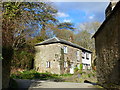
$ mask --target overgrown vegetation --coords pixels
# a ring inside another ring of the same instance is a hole
[[[88,81],[96,83],[97,82],[96,73],[97,72],[89,71],[83,71],[79,70],[73,75],[72,75],[64,77],[65,76],[61,77],[66,81],[64,82],[71,82],[84,83],[85,80],[89,80]]]
[[[11,74],[11,78],[18,79],[35,79],[46,80],[50,79],[49,80],[59,81],[63,81],[63,79],[58,76],[60,75],[48,73],[40,73],[36,71],[32,70],[28,71],[26,70],[27,71],[19,72],[19,71],[13,74]]]
[[[11,68],[14,69],[19,69],[17,68],[25,69],[29,69],[27,70],[33,69],[34,65],[33,66],[34,62],[34,55],[35,51],[33,46],[31,45],[25,44],[25,46],[21,48],[17,49],[19,50],[14,50],[13,60],[12,60],[11,64]]]
[[[33,79],[48,80],[48,79],[51,80],[49,79],[56,80],[60,80],[65,81],[69,82],[67,81],[74,82],[84,82],[84,80],[90,80],[91,82],[94,81],[95,83],[96,75],[95,76],[96,72],[90,71],[84,72],[86,71],[78,71],[77,73],[73,74],[60,74],[62,75],[47,73],[40,73],[34,70],[26,70],[22,72],[18,71],[12,74],[11,73],[11,78],[18,79]]]

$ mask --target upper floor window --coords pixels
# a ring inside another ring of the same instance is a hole
[[[86,59],[89,59],[89,53],[86,53]]]
[[[49,68],[50,68],[50,62],[48,60],[46,63],[46,67]]]
[[[83,50],[82,55],[83,60],[85,57],[85,52]]]
[[[80,59],[80,51],[78,49],[76,53],[77,58],[78,62]]]
[[[68,50],[66,45],[65,47],[64,45],[64,53],[65,53],[69,52],[66,50]]]

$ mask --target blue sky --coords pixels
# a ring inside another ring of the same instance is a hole
[[[103,22],[103,21],[105,18],[105,10],[109,3],[107,2],[54,2],[53,4],[58,11],[57,16],[57,20],[58,18],[60,22],[71,22],[75,24],[75,26],[81,23],[96,21]]]

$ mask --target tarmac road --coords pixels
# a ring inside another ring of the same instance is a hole
[[[17,82],[20,89],[18,90],[23,90],[21,89],[25,88],[29,90],[35,90],[33,89],[37,90],[36,89],[38,90],[42,88],[88,88],[87,90],[97,90],[99,89],[95,89],[95,88],[92,84],[86,83],[80,83],[66,82],[57,82],[45,80],[46,81],[40,80],[26,80],[16,79],[16,83]],[[82,89],[78,89],[80,90]]]

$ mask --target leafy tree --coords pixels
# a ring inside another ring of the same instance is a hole
[[[45,40],[44,39],[48,36],[44,35],[46,34],[46,28],[44,28],[48,25],[46,24],[57,22],[56,18],[55,20],[55,16],[54,14],[58,11],[55,9],[47,3],[39,2],[40,3],[32,2],[34,3],[28,2],[7,2],[5,3],[4,1],[3,8],[3,27],[4,33],[5,31],[6,30],[9,30],[7,29],[4,28],[11,28],[12,30],[6,31],[7,33],[9,31],[8,35],[5,33],[9,38],[11,33],[11,35],[11,38],[6,39],[10,42],[10,40],[12,45],[15,49],[16,47],[21,45],[22,47],[22,43],[20,42],[23,42],[24,38],[28,38],[34,34],[35,36],[36,32],[36,29],[41,28],[41,33],[39,33],[41,37],[41,39]],[[4,25],[8,23],[5,21],[9,21],[9,25]],[[4,34],[3,32],[3,36],[5,36]],[[25,43],[24,41],[23,45]],[[3,41],[5,41],[4,39]],[[14,41],[11,41],[12,40]],[[10,33],[11,32],[10,31],[12,32]]]
[[[58,24],[58,26],[59,29],[64,29],[74,31],[75,28],[74,27],[73,23],[68,22],[65,22]]]
[[[60,29],[55,25],[49,24],[47,28],[47,32],[48,38],[54,37],[54,36],[58,37],[62,39],[66,39],[65,40],[73,42],[74,40],[74,35],[73,31],[65,29]]]
[[[14,19],[15,20],[18,16],[19,18],[21,14],[21,10],[19,6],[18,8],[19,4],[20,3],[5,2],[4,1],[3,6],[2,10],[3,10],[2,16],[3,14],[2,23],[2,39],[3,37],[2,44],[3,44],[2,47],[3,45],[2,50],[2,54],[3,58],[2,63],[2,72],[3,70],[2,75],[3,79],[2,84],[3,82],[2,87],[3,88],[8,88],[9,84],[10,76],[9,78],[10,74],[10,69],[11,61],[13,53],[13,47],[12,49],[13,39],[13,34],[15,27]]]
[[[97,22],[89,22],[80,24],[79,28],[76,35],[75,36],[75,43],[77,43],[79,45],[91,50],[93,52],[92,56],[93,54],[92,58],[94,59],[96,57],[95,54],[95,43],[93,38],[92,37],[92,36],[96,31],[100,25],[102,23],[95,21]]]
[[[46,28],[48,24],[55,24],[59,21],[55,18],[55,14],[57,13],[57,10],[53,7],[51,5],[44,3],[40,3],[42,4],[41,9],[38,9],[37,11],[36,18],[40,21],[37,22],[40,23],[41,28],[41,32],[40,35],[42,40],[43,38],[43,40],[47,38],[46,33]],[[40,7],[40,6],[39,5],[39,7]],[[38,19],[38,18],[39,18],[40,19]]]
[[[83,30],[87,30],[89,33],[93,34],[97,31],[98,27],[102,24],[100,22],[96,21],[92,22],[89,22],[83,23],[78,26],[78,30],[80,30],[78,32]]]
[[[3,52],[2,54],[3,58],[3,88],[7,88],[9,84],[10,66],[13,54],[14,54],[13,51],[14,53],[13,49],[15,50],[23,47],[28,42],[26,42],[29,38],[29,37],[33,35],[34,31],[38,28],[34,28],[37,26],[41,26],[41,32],[44,31],[45,25],[48,23],[52,23],[57,20],[53,17],[55,16],[52,14],[56,12],[54,8],[52,8],[49,4],[40,2],[39,3],[31,2],[3,2],[2,13],[3,18],[2,19],[2,35],[3,41],[2,39],[3,48],[2,46]],[[39,25],[38,23],[39,21]]]
[[[11,63],[11,67],[14,71],[14,69],[20,69],[18,68],[23,69],[27,69],[28,70],[33,69],[34,64],[33,66],[34,62],[34,55],[35,51],[33,46],[28,43],[26,44],[21,48],[19,48],[19,49],[14,51],[14,55],[13,59]]]
[[[93,41],[92,36],[96,31],[100,25],[100,22],[94,21],[96,22],[89,22],[80,24],[78,28],[78,33],[76,35],[76,43],[78,43],[80,45],[93,51],[95,49],[94,44],[94,39]]]
[[[76,35],[76,39],[75,39],[77,44],[80,44],[78,45],[85,47],[83,48],[92,49],[94,48],[92,42],[93,44],[93,40],[91,38],[92,35],[86,30],[80,32]]]

